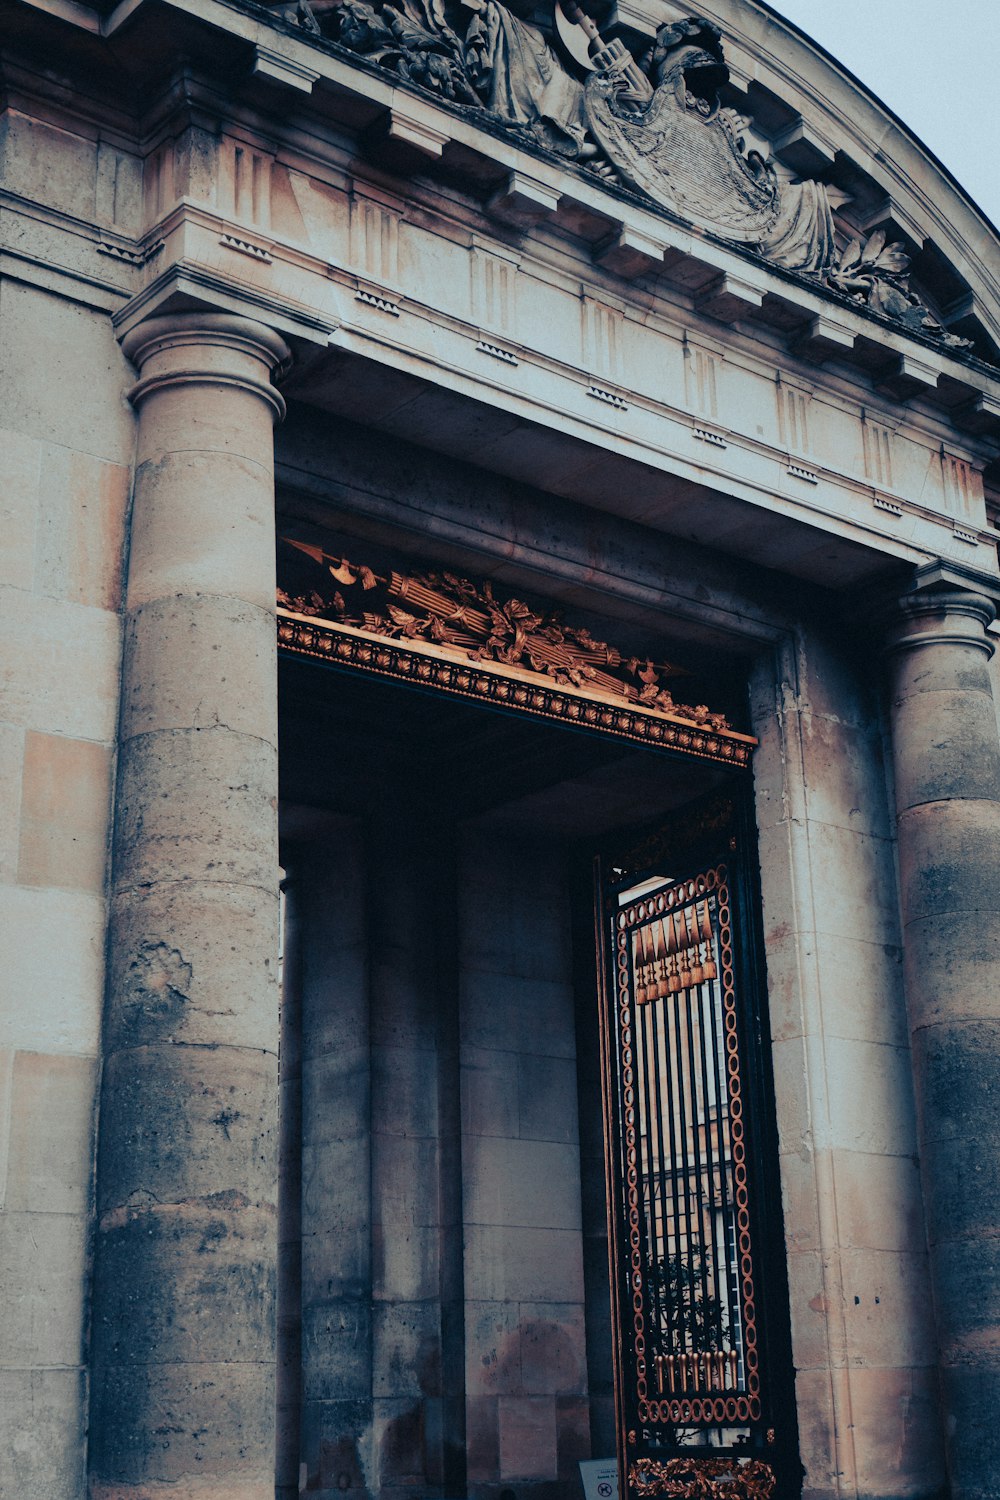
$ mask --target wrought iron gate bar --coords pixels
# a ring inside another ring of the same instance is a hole
[[[715,1500],[795,1500],[800,1490],[780,1209],[750,796],[731,788],[692,804],[624,851],[610,848],[596,861],[604,1113],[608,1142],[609,1265],[614,1323],[615,1397],[622,1500]]]
[[[727,867],[722,864],[681,882],[664,886],[619,910],[615,919],[618,1065],[623,1104],[634,1345],[634,1391],[639,1422],[684,1427],[740,1425],[760,1420],[760,1384],[730,905]]]

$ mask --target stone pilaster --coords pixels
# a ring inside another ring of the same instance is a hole
[[[274,1393],[277,1137],[277,729],[274,613],[273,422],[284,406],[269,377],[288,351],[264,326],[229,315],[188,313],[148,320],[125,338],[124,349],[141,374],[130,395],[139,416],[126,612],[98,1167],[90,1441],[91,1495],[266,1500],[274,1494]]]
[[[1000,1462],[1000,1148],[997,1082],[1000,1068],[1000,745],[988,669],[993,644],[985,632],[996,611],[987,597],[949,587],[945,580],[903,598],[891,640],[892,722],[906,991],[917,1102],[922,1172],[953,1500],[982,1500],[995,1495]]]

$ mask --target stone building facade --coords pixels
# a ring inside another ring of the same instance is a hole
[[[985,1500],[1000,1494],[997,1081],[1000,944],[1000,743],[991,677],[999,580],[994,519],[1000,488],[1000,259],[995,231],[912,135],[834,61],[758,0],[597,7],[312,0],[270,9],[242,0],[5,0],[0,154],[0,373],[3,479],[0,1143],[0,1493],[24,1500],[260,1500],[271,1495],[567,1500],[580,1492],[579,1462],[616,1455],[628,1495]],[[631,1099],[632,1047],[647,1049],[645,1105]],[[702,1187],[676,1196],[683,1136]],[[732,1059],[709,1076],[716,1023]]]

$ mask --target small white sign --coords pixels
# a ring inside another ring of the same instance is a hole
[[[619,1489],[617,1459],[611,1458],[580,1461],[579,1465],[585,1494],[585,1500],[618,1500]]]

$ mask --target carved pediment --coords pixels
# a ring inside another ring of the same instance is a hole
[[[765,260],[956,350],[972,346],[947,331],[908,284],[909,258],[902,244],[889,243],[881,230],[856,239],[851,226],[835,224],[834,207],[844,197],[806,175],[799,179],[771,159],[767,140],[746,117],[721,102],[729,77],[721,32],[715,24],[695,16],[660,26],[650,46],[630,51],[619,37],[608,41],[577,0],[547,0],[551,8],[526,12],[517,0],[300,0],[289,11],[299,23],[423,90],[502,125],[524,144],[554,153],[609,182],[628,188],[685,223],[756,251]]]

